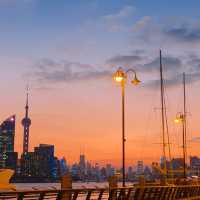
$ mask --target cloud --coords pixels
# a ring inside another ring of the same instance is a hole
[[[135,11],[135,7],[126,5],[127,6],[125,6],[120,10],[116,13],[103,16],[104,17],[101,17],[107,21],[114,21],[123,19],[132,15]]]
[[[139,55],[117,55],[119,56],[115,56],[107,60],[108,65],[109,64],[111,64],[116,65],[114,64],[121,65],[128,65],[133,64],[142,60],[143,58]]]
[[[135,51],[134,53],[127,55],[120,55],[112,57],[106,61],[105,66],[100,66],[78,63],[80,62],[71,62],[64,60],[42,59],[35,63],[32,68],[32,72],[29,73],[29,77],[32,77],[32,81],[35,81],[36,83],[40,83],[38,89],[51,88],[52,85],[55,86],[60,83],[68,83],[80,81],[87,81],[99,79],[105,79],[110,78],[113,71],[113,66],[121,66],[127,69],[130,67],[134,67],[134,69],[141,73],[147,79],[142,83],[146,86],[144,87],[153,89],[158,87],[160,83],[159,74],[159,56],[152,59],[147,59],[143,51]],[[192,55],[188,57],[183,59],[184,61],[177,57],[167,56],[163,56],[162,62],[163,64],[164,77],[165,87],[172,87],[177,85],[182,84],[182,74],[184,70],[186,73],[186,83],[188,84],[193,83],[200,80],[200,58],[196,55]],[[186,66],[185,68],[185,63],[187,64]],[[187,65],[190,63],[191,65]],[[127,65],[124,64],[127,63]]]
[[[154,17],[148,16],[144,16],[134,23],[130,29],[131,33],[130,44],[132,44],[134,52],[131,53],[115,55],[108,59],[106,63],[112,66],[116,65],[126,67],[134,67],[134,69],[143,73],[147,80],[145,83],[147,86],[152,87],[159,84],[159,56],[155,57],[155,51],[161,48],[165,51],[169,52],[167,56],[163,56],[162,60],[166,85],[169,87],[175,86],[182,83],[182,73],[186,71],[187,77],[187,82],[188,84],[196,82],[200,80],[200,49],[199,51],[200,43],[200,24],[192,19],[188,19],[185,21],[177,17],[176,20],[166,19],[167,20],[160,19],[156,21]],[[142,52],[136,53],[137,48]],[[158,77],[157,79],[151,80],[152,77]]]
[[[194,27],[186,26],[185,24],[185,26],[169,28],[168,30],[164,31],[163,30],[164,34],[165,34],[169,37],[178,40],[176,41],[189,42],[200,42],[200,27]]]
[[[164,85],[167,87],[174,87],[174,86],[182,84],[183,76],[183,72],[181,73],[175,73],[174,75],[164,79]],[[195,82],[200,81],[200,72],[195,72],[197,73],[186,73],[186,84],[191,84]],[[149,88],[155,88],[160,87],[160,80],[158,79],[154,80],[151,80],[146,82],[145,85]]]
[[[194,65],[185,65],[185,63],[191,62],[195,62],[194,61],[190,60],[190,61],[186,58],[182,60],[184,60],[184,63],[180,58],[176,57],[171,57],[167,56],[169,57],[163,57],[162,61],[164,74],[164,82],[166,87],[171,87],[182,84],[183,71],[184,72],[186,73],[186,84],[190,84],[195,82],[200,81],[200,67],[198,68]],[[159,58],[155,58],[152,62],[148,63],[143,66],[142,71],[147,72],[151,72],[155,71],[159,72]],[[147,81],[146,85],[151,88],[153,88],[159,86],[161,80],[157,79],[153,79],[155,80],[151,80]],[[200,59],[196,57],[195,58],[196,65],[200,66]]]
[[[108,31],[113,32],[115,32],[120,31],[125,29],[125,23],[126,19],[131,17],[135,12],[135,7],[127,5],[120,9],[117,13],[116,13],[105,15],[101,17],[101,20],[104,25]]]
[[[110,74],[113,66],[133,67],[138,71],[145,74],[147,78],[146,85],[150,87],[153,87],[159,83],[159,63],[158,50],[163,45],[170,54],[167,56],[163,56],[162,62],[163,62],[164,75],[166,80],[165,82],[167,86],[173,86],[181,83],[181,77],[184,70],[187,74],[188,83],[199,81],[200,63],[200,52],[194,55],[185,57],[185,51],[193,50],[194,42],[198,43],[200,36],[200,27],[191,23],[190,25],[184,24],[180,21],[175,24],[171,20],[168,24],[163,23],[162,18],[159,23],[149,16],[144,16],[137,21],[134,25],[132,24],[130,29],[131,31],[131,40],[130,44],[134,44],[132,52],[125,54],[119,53],[118,55],[114,55],[105,61],[105,67],[84,64],[77,62],[61,61],[57,61],[53,59],[43,59],[35,65],[33,75],[35,79],[47,83],[61,83],[84,80],[90,80],[94,78],[104,78]],[[130,18],[135,12],[135,8],[131,6],[126,6],[117,12],[104,16],[97,20],[101,23],[100,27],[102,28],[102,23],[111,31],[120,31],[125,25],[126,27],[130,24],[126,24],[127,18]],[[158,78],[153,80],[150,79],[158,76]],[[155,57],[155,50],[157,51],[157,55]],[[183,52],[181,47],[185,47]],[[192,47],[191,46],[187,43],[191,43]]]
[[[143,51],[139,51],[136,53],[135,51],[133,54],[127,55],[118,55],[111,58],[107,60],[108,65],[109,64],[116,65],[130,66],[134,66],[139,70],[143,72],[152,72],[159,71],[160,62],[160,58],[158,57],[149,60],[147,55],[143,55]],[[180,71],[182,68],[182,62],[179,58],[170,56],[167,56],[162,58],[162,62],[164,67],[167,72],[174,71]]]
[[[178,52],[181,49],[185,48],[185,50],[190,51],[199,50],[200,44],[200,24],[197,20],[187,18],[183,22],[183,19],[178,17],[174,19],[169,18],[165,19],[156,19],[150,16],[143,16],[130,27],[131,37],[131,43],[137,48],[141,48],[151,50],[154,48],[170,48],[170,51]]]
[[[165,69],[166,72],[173,73],[177,71],[181,71],[183,69],[182,66],[182,62],[179,58],[168,56],[167,57],[163,57],[162,60],[162,64]],[[145,72],[154,71],[159,71],[160,62],[160,58],[158,57],[157,57],[150,62],[145,64],[144,65],[144,66],[140,68],[142,72],[143,71]]]
[[[134,24],[132,32],[133,31],[138,31],[143,29],[148,26],[149,23],[150,25],[152,18],[149,16],[145,16],[143,17]]]
[[[78,62],[71,62],[63,60],[64,61],[57,61],[50,59],[42,59],[39,61],[32,67],[33,71],[29,73],[29,77],[30,75],[34,81],[39,82],[45,84],[68,83],[66,82],[81,81],[88,80],[105,78],[110,75],[110,71],[105,69],[90,65],[84,64],[82,64]]]
[[[179,57],[173,56],[167,55],[169,56],[164,56],[162,57],[162,61],[164,76],[164,81],[166,86],[168,87],[172,87],[177,85],[182,84],[182,73],[185,72],[186,74],[186,84],[190,84],[200,80],[200,58],[196,55],[192,55],[188,57]],[[156,88],[160,83],[159,75],[160,65],[160,60],[159,56],[149,59],[147,55],[145,55],[145,51],[135,51],[134,53],[127,55],[121,55],[115,56],[107,60],[107,63],[111,65],[112,66],[121,66],[125,68],[126,69],[132,67],[134,67],[134,69],[142,74],[147,78],[144,82],[145,86],[148,88]]]

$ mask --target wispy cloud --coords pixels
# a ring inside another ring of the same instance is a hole
[[[143,57],[139,55],[117,55],[119,56],[115,56],[107,60],[107,63],[113,65],[126,65],[124,66],[134,64],[141,61],[142,59],[143,61]]]
[[[174,87],[174,86],[182,84],[183,73],[179,72],[180,73],[174,73],[176,74],[164,79],[164,83],[166,87]],[[191,84],[195,82],[200,81],[200,72],[195,72],[197,73],[187,73],[186,76],[186,84]],[[145,85],[149,88],[155,88],[160,87],[160,80],[158,79],[154,79],[156,80],[151,80],[146,82]]]
[[[166,72],[173,73],[178,71],[182,71],[183,70],[182,66],[182,62],[179,58],[175,57],[167,56],[162,58],[162,62]],[[148,72],[155,71],[159,71],[160,62],[160,58],[158,57],[157,57],[150,62],[145,64],[140,68],[142,70],[140,71]]]
[[[143,29],[147,26],[148,26],[149,23],[151,23],[151,17],[149,16],[145,16],[143,17],[136,22],[133,27],[132,31],[139,31]]]
[[[114,20],[120,20],[130,16],[135,12],[135,7],[126,5],[127,6],[125,6],[119,10],[117,13],[109,14],[102,17],[106,20],[116,21]]]
[[[134,54],[126,55],[121,55],[115,56],[107,60],[107,64],[108,63],[112,65],[119,65],[130,66],[134,66],[139,70],[146,73],[147,72],[152,72],[159,71],[159,64],[160,62],[159,57],[149,59],[148,56],[143,55],[143,53],[132,53]],[[163,65],[165,66],[165,70],[168,72],[174,71],[178,71],[182,70],[182,61],[178,57],[166,56],[162,58]]]
[[[188,57],[180,58],[175,56],[171,56],[167,55],[169,56],[163,56],[162,61],[164,72],[165,84],[168,88],[169,87],[175,86],[182,83],[182,73],[186,71],[186,83],[189,84],[198,81],[200,81],[200,59],[197,55],[193,55]],[[158,86],[160,81],[159,78],[159,74],[160,60],[159,56],[156,57],[152,59],[147,58],[147,56],[143,55],[143,52],[135,54],[134,52],[132,55],[121,55],[110,58],[107,62],[108,63],[112,66],[122,66],[125,68],[132,67],[136,70],[152,78],[148,78],[146,79],[144,84],[149,88],[154,88]]]
[[[120,31],[124,29],[124,23],[126,19],[131,17],[135,12],[135,7],[127,5],[126,5],[117,12],[112,14],[105,15],[101,17],[102,22],[105,26],[107,30],[113,32]]]
[[[186,42],[200,42],[200,26],[198,27],[192,27],[184,25],[183,25],[179,27],[175,27],[169,28],[170,29],[164,31],[164,35],[165,34],[170,37],[177,40],[177,41]]]
[[[80,81],[98,79],[105,78],[111,74],[110,70],[106,70],[105,68],[102,68],[90,65],[78,63],[79,62],[71,62],[63,60],[64,61],[57,61],[50,59],[43,59],[39,61],[36,64],[30,68],[33,70],[28,75],[32,77],[32,81],[35,81],[39,83],[45,84],[45,88],[47,87],[46,84],[67,83],[67,82]]]
[[[120,31],[124,27],[129,31],[130,43],[133,43],[133,51],[128,53],[121,53],[112,56],[106,60],[104,66],[98,66],[91,64],[83,64],[79,62],[61,61],[57,61],[53,59],[42,59],[34,65],[32,74],[35,80],[50,84],[53,83],[61,83],[84,80],[90,80],[96,78],[104,78],[111,74],[114,66],[134,67],[138,71],[145,74],[147,78],[145,82],[146,86],[153,87],[158,84],[159,60],[158,53],[155,57],[155,51],[164,45],[163,49],[167,48],[170,54],[164,55],[162,60],[165,74],[166,84],[168,86],[172,86],[180,84],[181,77],[184,70],[187,74],[188,83],[199,81],[200,69],[200,51],[193,55],[188,56],[184,51],[180,51],[184,46],[184,50],[193,51],[197,46],[200,41],[200,25],[189,21],[187,23],[177,20],[176,23],[172,21],[163,24],[162,18],[159,22],[150,16],[143,16],[133,24],[125,23],[131,19],[135,14],[135,7],[131,6],[124,6],[117,12],[102,16],[97,21],[101,23],[100,28],[102,28],[102,24],[109,31]]]

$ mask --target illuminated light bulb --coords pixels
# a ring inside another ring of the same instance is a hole
[[[120,82],[119,83],[126,79],[126,74],[120,69],[119,69],[113,74],[113,78],[116,82]]]

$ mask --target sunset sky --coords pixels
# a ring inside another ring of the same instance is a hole
[[[166,81],[166,99],[170,134],[173,156],[181,156],[181,126],[173,123],[176,113],[182,110],[182,73],[186,71],[187,87],[188,135],[188,155],[195,155],[200,156],[200,121],[200,96],[199,92],[200,84],[200,1],[196,0],[91,0],[0,0],[0,87],[1,95],[0,106],[1,110],[0,117],[1,121],[15,113],[17,118],[17,124],[15,146],[16,151],[21,152],[22,148],[23,131],[21,123],[25,110],[26,85],[29,84],[30,90],[30,115],[32,122],[30,133],[30,150],[41,143],[54,144],[58,158],[65,156],[69,163],[77,161],[80,153],[85,153],[88,160],[102,164],[111,163],[117,166],[121,166],[121,94],[120,88],[112,79],[112,74],[120,65],[125,69],[132,68],[136,70],[141,83],[138,87],[133,86],[127,82],[126,95],[126,159],[128,165],[134,165],[137,160],[144,160],[148,165],[152,161],[158,161],[161,155],[161,133],[159,75],[159,50],[162,49],[163,56],[164,74]]]

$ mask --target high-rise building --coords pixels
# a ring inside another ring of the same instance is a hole
[[[106,174],[107,178],[113,176],[115,174],[115,170],[112,166],[111,164],[107,164],[106,167]]]
[[[173,172],[173,176],[176,177],[182,177],[183,175],[183,166],[184,162],[183,158],[173,158],[171,162],[172,162],[172,166],[174,171]]]
[[[53,145],[45,144],[40,144],[39,147],[35,147],[35,154],[39,157],[40,161],[41,173],[42,174],[47,177],[53,177],[55,173],[55,168],[54,151],[54,147]]]
[[[56,170],[57,170],[56,161],[54,155],[54,145],[40,144],[39,147],[35,147],[34,150],[34,152],[28,152],[24,154],[22,154],[21,163],[21,175],[24,177],[30,177],[49,178],[55,178],[57,175],[58,174]]]
[[[7,168],[14,169],[16,168],[17,158],[17,154],[18,153],[14,152],[14,147],[15,129],[15,114],[4,121],[0,126],[0,168]]]
[[[68,173],[69,171],[67,164],[67,162],[64,156],[59,162],[60,172],[61,175],[64,175]]]
[[[85,169],[86,166],[85,155],[80,155],[80,157],[79,164],[81,168]]]
[[[191,175],[195,175],[199,176],[200,174],[200,158],[196,156],[191,156],[190,159],[190,169],[191,167],[190,172]]]
[[[173,158],[172,161],[172,166],[174,170],[184,169],[183,168],[183,158]]]
[[[136,174],[138,175],[142,175],[144,171],[143,161],[138,161],[137,163]]]
[[[129,165],[127,172],[127,176],[128,180],[131,180],[133,177],[133,168],[130,166]]]
[[[86,164],[85,155],[81,154],[83,155],[80,155],[79,166],[80,174],[79,175],[81,180],[84,180],[85,179],[86,171]]]
[[[39,160],[34,152],[27,152],[26,154],[22,154],[21,158],[20,169],[20,175],[23,177],[39,177]]]
[[[25,110],[25,116],[22,121],[22,124],[24,128],[23,139],[23,154],[26,154],[28,152],[29,148],[29,128],[31,124],[31,119],[29,117],[29,104],[28,99],[29,95],[28,97],[28,93],[27,91],[27,96]]]

